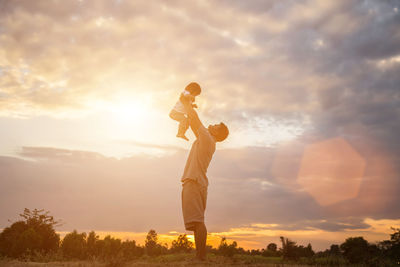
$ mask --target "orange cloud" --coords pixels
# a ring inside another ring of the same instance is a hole
[[[226,238],[228,242],[236,241],[241,248],[248,249],[258,249],[265,248],[268,244],[273,242],[280,246],[280,236],[286,237],[302,245],[312,244],[314,250],[323,250],[327,248],[332,244],[341,244],[349,237],[362,236],[371,243],[387,240],[392,232],[391,227],[396,228],[400,228],[400,220],[390,220],[386,219],[380,220],[375,220],[367,217],[364,222],[370,226],[365,229],[349,229],[342,231],[331,232],[318,229],[298,230],[286,230],[282,229],[283,225],[273,224],[252,224],[247,227],[242,227],[232,228],[224,232],[208,232],[207,244],[217,248],[221,241],[222,237]],[[123,240],[134,240],[139,244],[144,245],[147,233],[143,232],[137,233],[133,232],[95,231],[101,239],[108,235]],[[164,244],[171,246],[173,240],[176,240],[180,234],[186,234],[175,231],[171,231],[166,233],[158,233],[158,242]],[[194,234],[186,233],[189,240],[194,243]],[[62,239],[68,232],[58,232]]]

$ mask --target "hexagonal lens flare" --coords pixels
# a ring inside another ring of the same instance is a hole
[[[348,199],[354,198],[357,196],[364,173],[366,164],[365,159],[347,142],[341,138],[335,138],[321,142],[312,144],[306,147],[304,151],[297,179],[297,181],[320,205],[324,206],[336,203]]]

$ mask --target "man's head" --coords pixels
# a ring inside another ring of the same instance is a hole
[[[227,127],[224,123],[221,122],[221,123],[207,126],[210,133],[215,139],[217,142],[221,142],[225,140],[229,134],[229,131]]]
[[[185,90],[189,92],[190,94],[194,96],[198,96],[201,92],[201,88],[199,84],[195,82],[192,82],[188,84],[185,88]]]

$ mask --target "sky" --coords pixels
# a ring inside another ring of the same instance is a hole
[[[271,242],[279,244],[279,236],[285,236],[302,245],[312,244],[314,249],[323,250],[350,237],[362,236],[372,243],[390,238],[391,227],[400,227],[400,16],[400,1],[389,0],[213,1],[158,1],[96,0],[60,1],[0,0],[0,229],[8,226],[26,208],[47,210],[64,224],[56,229],[61,233],[91,230],[141,242],[149,229],[155,229],[165,241],[185,232],[180,205],[181,177],[194,135],[188,132],[189,142],[176,138],[178,124],[167,116],[186,85],[195,80],[203,89],[196,99],[199,115],[204,125],[223,122],[231,129],[228,139],[218,145],[208,171],[209,182],[206,221],[210,243],[216,245],[222,235],[246,248],[264,248]]]

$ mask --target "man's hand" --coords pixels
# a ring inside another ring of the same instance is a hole
[[[190,103],[188,98],[189,97],[185,96],[182,92],[179,99],[185,106],[185,103]]]
[[[199,107],[195,104],[192,104],[193,109],[194,108],[198,108]]]

